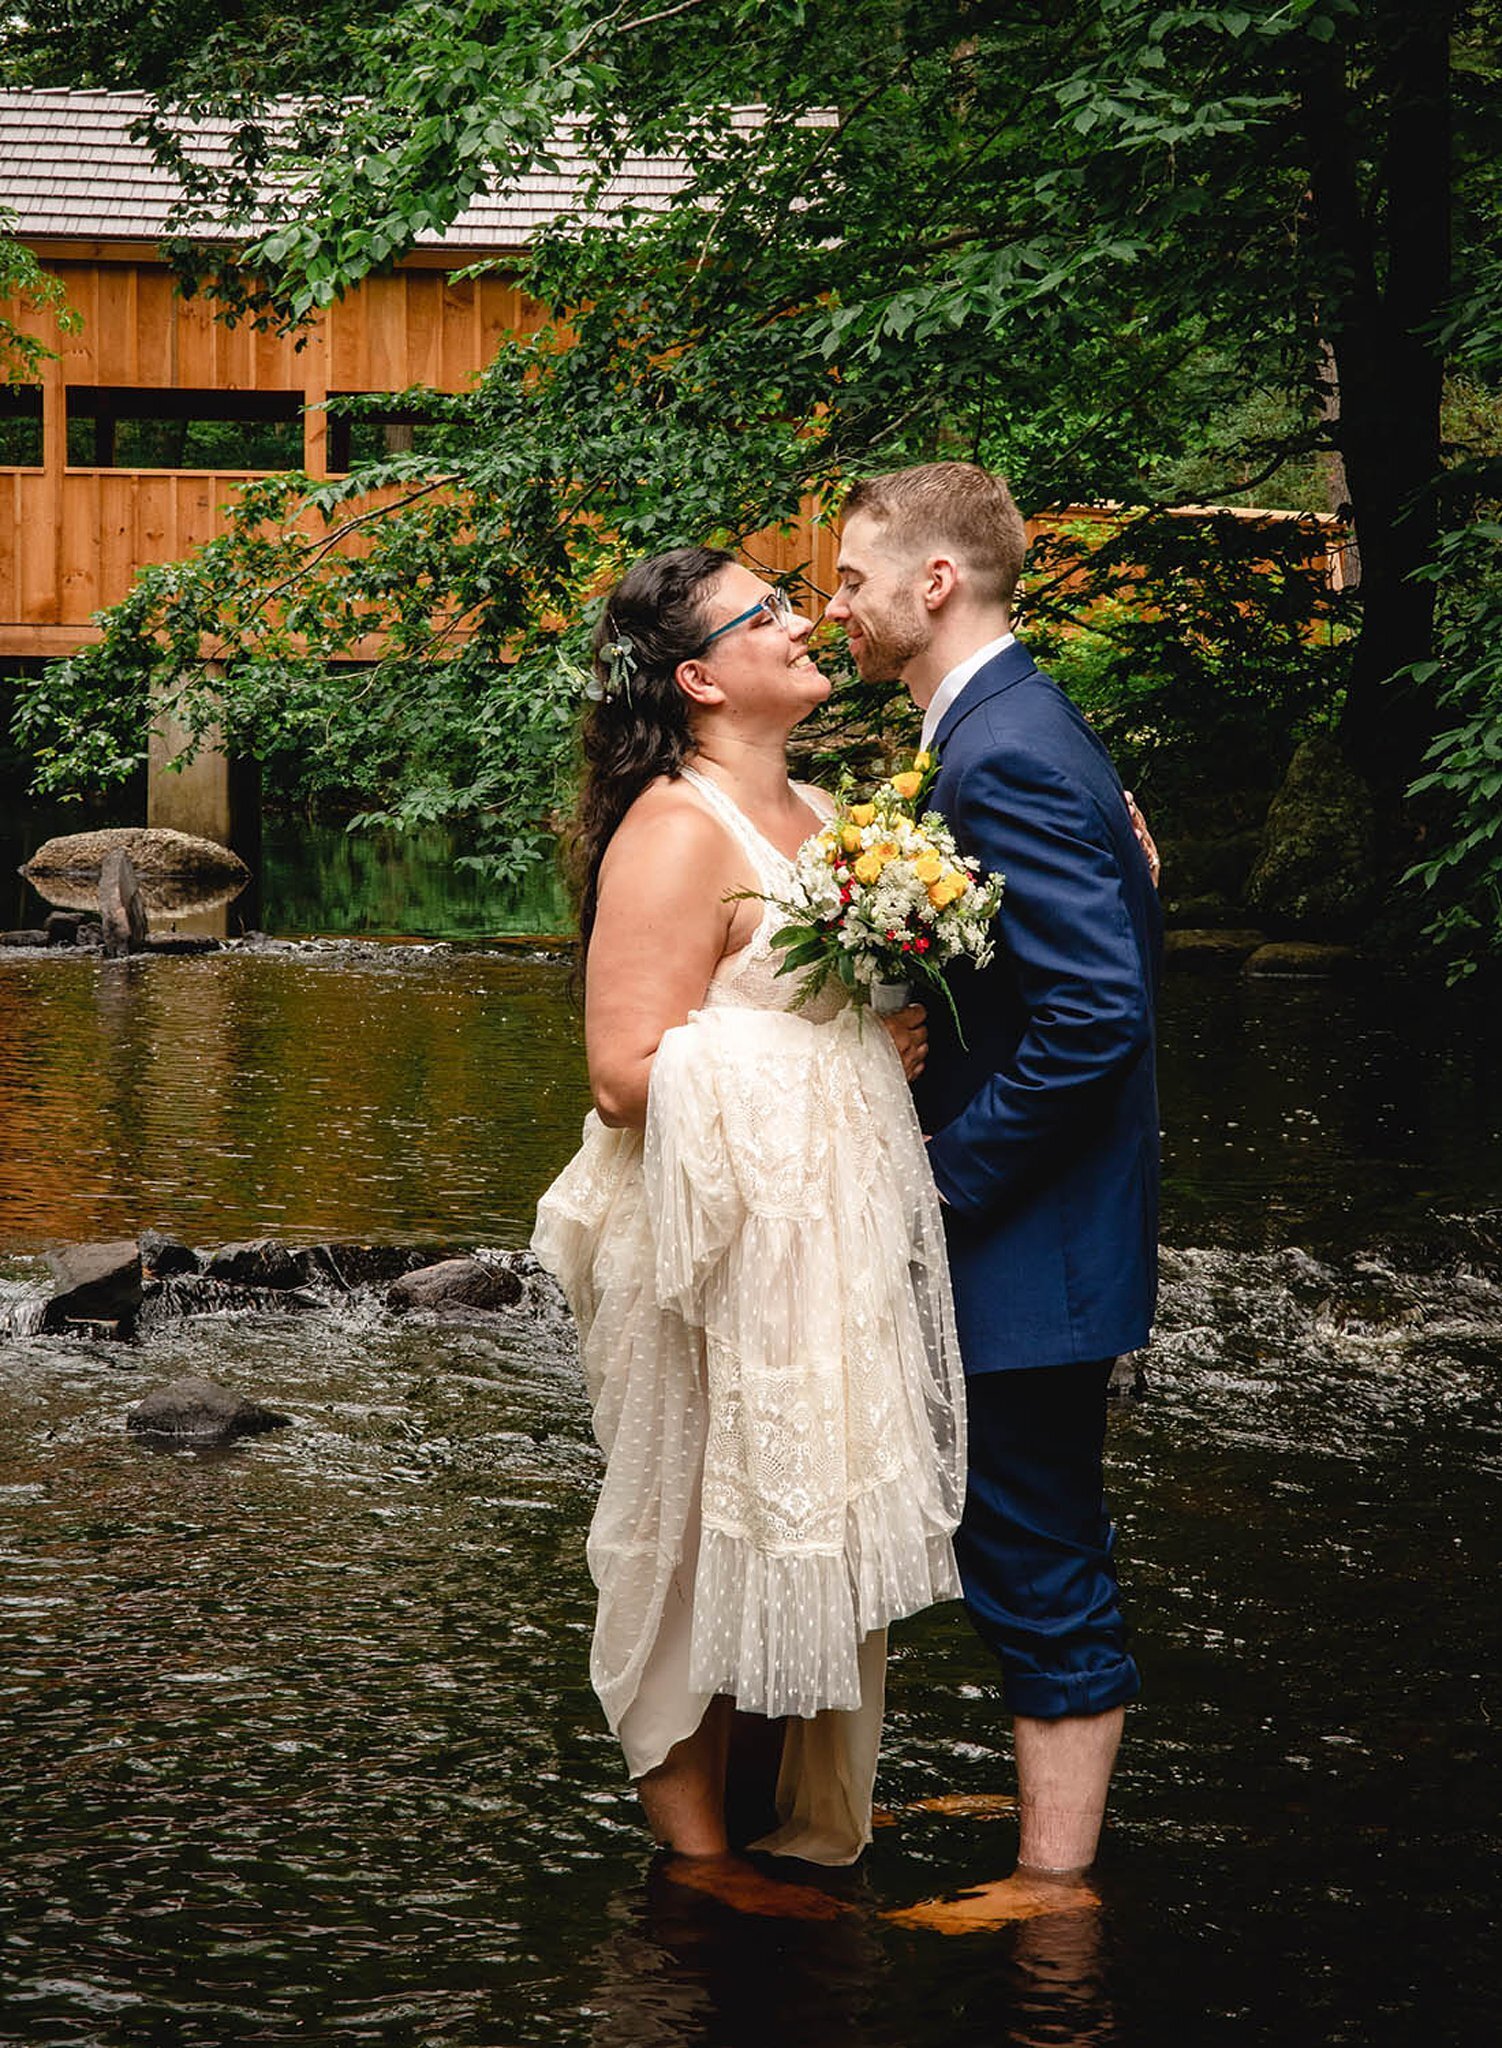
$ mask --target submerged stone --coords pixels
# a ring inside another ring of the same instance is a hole
[[[142,1434],[203,1440],[225,1440],[241,1436],[259,1434],[290,1425],[292,1418],[249,1400],[200,1377],[188,1376],[152,1391],[127,1416],[127,1429]]]
[[[1204,973],[1237,972],[1247,957],[1265,944],[1265,933],[1243,929],[1175,929],[1164,934],[1164,964],[1175,969]]]
[[[361,1287],[386,1287],[404,1275],[446,1261],[467,1259],[471,1254],[461,1247],[409,1247],[350,1242],[334,1242],[310,1246],[300,1255],[305,1263],[305,1278],[325,1278],[345,1291]]]
[[[258,1286],[212,1278],[201,1273],[185,1273],[153,1283],[148,1320],[153,1328],[170,1319],[233,1314],[286,1316],[323,1313],[327,1307],[326,1300],[304,1288],[284,1286]]]
[[[1355,947],[1309,941],[1283,940],[1261,945],[1246,961],[1244,973],[1256,977],[1308,977],[1349,978],[1362,967],[1363,957]]]

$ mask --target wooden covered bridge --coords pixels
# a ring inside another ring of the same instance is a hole
[[[0,90],[0,204],[15,216],[13,232],[59,280],[80,326],[63,332],[53,315],[13,304],[2,310],[54,352],[35,384],[0,384],[0,658],[13,665],[62,657],[98,635],[91,616],[125,596],[142,565],[182,558],[226,529],[226,508],[244,483],[287,468],[327,477],[366,457],[411,444],[412,418],[395,406],[384,418],[350,424],[323,409],[328,398],[427,389],[462,393],[512,333],[537,327],[544,313],[517,289],[514,267],[532,235],[573,199],[566,151],[559,174],[533,174],[508,193],[476,199],[443,239],[430,235],[390,273],[370,278],[293,339],[215,321],[208,300],[180,296],[162,247],[179,187],[130,129],[152,106],[146,95],[76,91]],[[148,820],[229,840],[232,791],[228,763],[206,754],[186,773],[160,773],[181,736],[153,732]],[[671,158],[630,161],[611,197],[647,204],[671,190],[681,169]],[[809,556],[833,556],[830,536],[806,532],[769,543],[777,568]],[[227,160],[227,127],[207,122],[192,130],[191,154],[207,163]],[[450,273],[481,261],[498,266],[484,277],[457,281]]]
[[[558,174],[533,174],[505,193],[476,199],[442,240],[430,235],[390,273],[369,278],[293,340],[215,321],[208,301],[181,297],[161,247],[179,189],[130,129],[152,106],[146,95],[76,91],[0,90],[0,204],[15,216],[14,232],[60,280],[80,327],[63,333],[51,315],[12,305],[4,310],[54,351],[35,384],[0,384],[0,658],[13,665],[64,656],[98,634],[90,618],[125,595],[142,565],[184,557],[225,529],[225,508],[246,481],[292,467],[322,478],[404,441],[412,421],[399,410],[353,427],[330,416],[323,403],[341,395],[465,390],[512,333],[540,325],[543,310],[519,291],[514,268],[532,235],[573,199],[566,150]],[[153,732],[148,820],[230,841],[232,778],[224,760],[205,754],[187,773],[162,774],[181,737],[169,730]],[[815,587],[833,588],[834,535],[806,519],[789,533],[758,538],[757,565],[782,573],[806,563]],[[648,204],[669,194],[682,172],[676,159],[630,159],[610,198]],[[193,131],[192,153],[208,163],[227,157],[227,128],[208,123]],[[456,281],[451,273],[482,260],[498,266],[484,277]]]

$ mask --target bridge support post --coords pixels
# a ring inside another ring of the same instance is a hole
[[[259,767],[255,761],[227,756],[215,730],[202,736],[192,760],[173,766],[190,748],[190,734],[170,711],[158,708],[149,735],[147,771],[147,825],[209,839],[236,852],[251,871],[252,880],[233,904],[202,913],[186,913],[173,922],[179,931],[226,937],[231,923],[236,931],[255,928],[260,917],[261,801]]]

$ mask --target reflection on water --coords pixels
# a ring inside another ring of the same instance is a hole
[[[38,1246],[56,1238],[121,1237],[155,1225],[195,1241],[263,1235],[419,1241],[460,1235],[493,1244],[525,1242],[536,1196],[575,1141],[587,1101],[576,1024],[558,965],[501,954],[436,955],[394,948],[105,961],[50,954],[0,957],[0,1242]]]
[[[1397,1010],[1398,998],[1179,983],[1169,989],[1164,1070],[1171,1181],[1163,1318],[1143,1401],[1115,1416],[1110,1451],[1126,1588],[1148,1690],[1132,1717],[1101,1877],[1103,1910],[958,1941],[891,1928],[881,1912],[1006,1870],[1015,1823],[920,1804],[1011,1785],[995,1672],[953,1609],[897,1631],[880,1799],[893,1815],[859,1870],[829,1880],[852,1911],[820,1925],[749,1921],[671,1885],[654,1864],[586,1680],[592,1600],[581,1548],[597,1464],[564,1323],[555,1315],[394,1322],[365,1299],[320,1317],[165,1324],[134,1347],[31,1338],[0,1346],[0,2041],[113,2048],[364,2042],[388,2048],[767,2048],[982,2048],[982,2044],[1347,2043],[1376,2048],[1491,2039],[1502,2010],[1488,1955],[1498,1799],[1495,1531],[1502,1511],[1502,1236],[1495,1056],[1478,1013]],[[163,1225],[200,1243],[253,1234],[520,1242],[535,1193],[573,1144],[584,1088],[560,967],[542,961],[407,950],[99,963],[17,957],[0,965],[0,1228],[14,1295],[37,1282],[42,1242]],[[210,1458],[129,1440],[123,1416],[150,1384],[198,1370],[294,1416],[292,1429]]]
[[[588,1095],[564,963],[525,953],[305,945],[280,951],[107,962],[50,952],[0,955],[0,1243],[33,1245],[163,1227],[200,1242],[214,1235],[345,1236],[407,1242],[466,1235],[498,1245],[525,1241],[535,1198],[574,1147]],[[1337,991],[1316,984],[1218,983],[1171,979],[1165,1002],[1162,1060],[1167,1241],[1262,1247],[1448,1242],[1447,1212],[1484,1210],[1502,1201],[1502,1055],[1496,1026],[1480,1004],[1433,1003],[1395,989]]]
[[[551,862],[538,862],[517,882],[499,884],[460,864],[469,846],[459,829],[434,826],[402,834],[389,831],[348,832],[338,823],[267,814],[254,883],[213,928],[214,936],[236,935],[252,923],[277,936],[337,935],[456,939],[501,935],[558,935],[572,930],[572,915],[558,872]],[[0,930],[38,928],[51,905],[93,910],[92,893],[77,902],[49,890],[45,899],[18,873],[19,865],[50,837],[110,826],[141,824],[144,799],[118,799],[113,809],[7,801],[0,792]],[[166,904],[158,908],[157,928],[193,931],[210,928]]]
[[[550,862],[537,862],[519,881],[501,885],[460,864],[467,846],[459,830],[433,827],[398,835],[387,831],[350,834],[337,825],[267,817],[263,826],[264,927],[276,935],[332,934],[459,938],[499,934],[553,936],[571,931],[574,921],[558,871]]]

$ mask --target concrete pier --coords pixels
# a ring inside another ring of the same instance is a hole
[[[222,938],[258,925],[260,914],[259,883],[261,851],[260,782],[258,763],[226,756],[214,730],[201,737],[194,758],[173,767],[190,748],[190,733],[172,713],[158,710],[150,731],[147,770],[147,826],[171,829],[217,842],[235,851],[251,870],[252,881],[232,905],[173,918],[173,929],[184,933]]]

